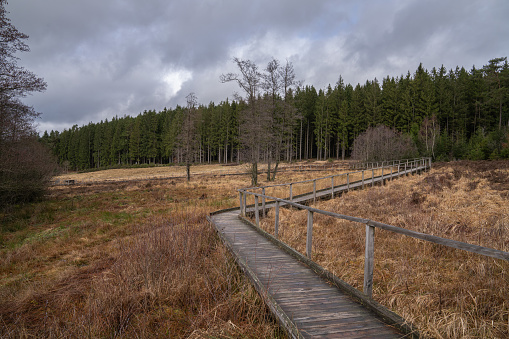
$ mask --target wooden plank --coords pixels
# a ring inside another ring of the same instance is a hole
[[[370,329],[376,329],[376,333],[392,338],[403,336],[391,327],[386,325],[370,311],[366,309],[335,287],[320,278],[307,266],[300,262],[271,242],[250,226],[238,219],[237,212],[233,211],[215,215],[210,218],[224,242],[228,243],[238,262],[245,266],[244,270],[252,272],[255,278],[250,278],[257,283],[259,293],[264,296],[266,302],[275,302],[269,308],[274,309],[280,322],[287,324],[290,320],[299,331],[299,335],[305,338],[335,334],[346,338],[351,334],[361,335],[365,330],[366,337],[374,337]],[[299,336],[289,330],[292,337]]]

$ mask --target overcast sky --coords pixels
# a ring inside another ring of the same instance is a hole
[[[474,65],[479,68],[493,58],[509,56],[509,0],[314,0],[50,0],[8,0],[11,22],[21,31],[29,35],[30,52],[19,54],[20,64],[47,81],[47,91],[27,97],[23,100],[43,114],[37,130],[59,130],[125,115],[135,116],[146,110],[185,105],[185,97],[193,91],[200,103],[221,102],[238,90],[234,84],[220,84],[219,74],[236,71],[232,58],[251,59],[262,69],[272,57],[283,61],[287,59],[293,63],[298,79],[319,89],[335,83],[341,74],[345,82],[354,85],[376,78],[381,80],[388,75],[397,77],[408,72],[414,73],[420,62],[428,70],[443,65],[448,69],[463,65],[469,71]]]

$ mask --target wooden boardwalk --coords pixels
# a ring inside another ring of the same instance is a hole
[[[404,336],[395,329],[387,325],[372,311],[365,308],[346,293],[321,278],[309,267],[270,241],[250,225],[239,219],[239,209],[231,211],[213,215],[209,218],[217,229],[222,239],[233,253],[238,263],[249,277],[272,311],[288,331],[292,337],[310,338],[314,337],[327,338],[399,338]]]
[[[404,170],[390,174],[386,174],[383,176],[377,176],[373,178],[368,178],[363,181],[356,181],[348,184],[344,184],[334,187],[334,193],[331,188],[323,189],[316,192],[316,196],[313,192],[294,196],[291,201],[297,203],[306,205],[316,200],[324,200],[339,196],[343,193],[348,191],[370,187],[379,184],[388,180],[393,180],[396,178],[414,173],[418,173],[427,169],[424,165],[423,167],[414,168],[413,170]],[[254,212],[254,205],[248,205],[246,208],[246,213],[250,213]],[[265,204],[265,208],[269,209],[274,207],[275,203],[271,201]],[[287,205],[284,203],[280,203],[281,207]],[[259,206],[261,209],[261,201]]]
[[[400,332],[395,328],[388,325],[385,321],[393,316],[383,317],[391,312],[385,309],[380,312],[381,305],[367,298],[364,302],[358,298],[361,293],[348,286],[343,290],[317,274],[315,264],[276,240],[268,236],[248,222],[239,217],[240,208],[213,213],[208,220],[214,225],[223,241],[233,254],[237,262],[249,278],[267,305],[290,336],[294,338],[400,338],[412,336]],[[317,192],[294,197],[292,201],[305,204],[316,199],[326,199],[332,197],[330,188]],[[361,181],[334,188],[334,197],[349,189],[357,189],[362,187]],[[363,182],[365,187],[383,180],[380,176]],[[246,212],[254,212],[253,206],[247,206]],[[264,207],[271,208],[274,204],[268,201]],[[347,283],[339,282],[343,287]],[[398,322],[402,323],[403,319],[399,318]],[[388,174],[384,179],[390,179]]]

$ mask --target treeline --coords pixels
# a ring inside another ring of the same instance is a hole
[[[376,79],[354,87],[344,83],[340,76],[336,85],[317,90],[312,86],[298,86],[286,88],[283,92],[272,91],[267,87],[254,98],[238,98],[234,101],[227,100],[218,104],[200,105],[192,110],[196,128],[194,136],[197,142],[193,162],[224,162],[250,161],[243,158],[244,140],[250,129],[242,128],[251,106],[257,105],[256,112],[264,109],[273,113],[271,123],[282,131],[273,142],[281,144],[273,161],[315,158],[322,159],[346,157],[350,155],[355,138],[372,126],[385,125],[411,137],[421,155],[431,156],[439,160],[458,158],[483,159],[509,157],[507,134],[509,122],[509,67],[506,58],[496,58],[481,68],[468,71],[462,67],[447,71],[444,66],[427,71],[420,64],[413,74],[384,78],[381,83]],[[135,117],[125,116],[69,129],[62,132],[45,132],[41,139],[50,146],[62,165],[78,170],[123,165],[185,163],[181,134],[185,117],[191,110],[178,106],[158,112],[152,110],[146,111]],[[279,114],[276,107],[278,103],[285,103]],[[270,74],[270,62],[262,79]],[[259,160],[267,160],[269,152]]]

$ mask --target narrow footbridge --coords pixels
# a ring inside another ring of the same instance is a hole
[[[372,221],[319,210],[305,205],[318,199],[330,199],[352,189],[360,189],[400,177],[427,170],[432,166],[428,158],[409,161],[397,161],[374,165],[364,165],[363,170],[289,184],[239,189],[240,207],[213,213],[207,218],[213,224],[222,240],[232,253],[237,263],[249,278],[267,305],[291,338],[401,338],[418,337],[418,334],[410,324],[372,299],[374,240],[374,229],[380,228],[413,237],[493,257],[509,260],[509,253],[432,236]],[[311,260],[313,216],[314,212],[366,224],[366,247],[364,288],[362,293],[341,280]],[[289,206],[308,210],[306,257],[278,240],[279,207]],[[260,215],[264,216],[268,208],[275,208],[275,235],[270,235],[259,228]],[[297,186],[307,187],[308,191],[293,195]],[[245,218],[248,214],[255,215],[255,225]],[[248,197],[255,202],[248,206]],[[273,195],[266,194],[270,189]],[[284,198],[276,197],[282,194]]]

